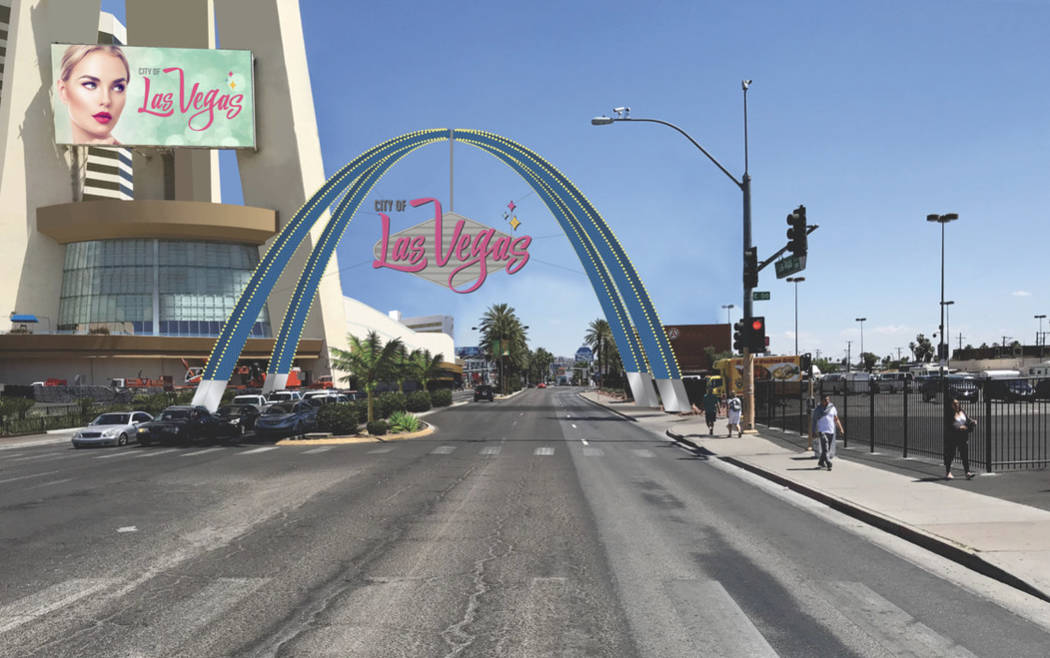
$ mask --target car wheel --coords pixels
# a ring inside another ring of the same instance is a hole
[[[73,446],[76,449],[82,449],[83,447],[82,445],[74,443]]]
[[[128,443],[128,438],[126,433],[121,433],[118,438],[117,446],[126,446]]]

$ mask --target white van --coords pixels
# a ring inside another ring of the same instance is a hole
[[[911,391],[912,383],[912,378],[909,373],[899,372],[885,372],[878,375],[877,380],[877,392],[895,393],[906,389]]]
[[[984,370],[979,373],[978,377],[982,379],[986,379],[990,380],[995,379],[1020,379],[1022,376],[1020,370],[1014,370],[1001,369],[997,370]]]
[[[850,393],[869,393],[872,389],[872,383],[873,377],[870,373],[864,372],[849,372],[843,374],[843,381],[846,390]]]

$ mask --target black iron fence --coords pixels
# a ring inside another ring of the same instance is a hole
[[[43,433],[49,430],[64,429],[84,425],[86,421],[80,412],[57,415],[35,415],[22,418],[0,418],[0,436],[7,436],[25,434]]]
[[[813,382],[814,404],[826,393],[830,395],[846,430],[844,446],[877,452],[942,459],[943,454],[943,434],[952,399],[958,399],[963,410],[978,423],[968,440],[971,465],[987,472],[1006,470],[1047,468],[1050,464],[1050,380],[962,380],[950,377],[943,384],[939,378],[897,384],[891,391],[865,381]],[[810,421],[810,382],[756,381],[756,422],[790,432],[808,433]]]

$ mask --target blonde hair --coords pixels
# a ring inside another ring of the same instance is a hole
[[[127,59],[120,47],[113,45],[71,45],[66,50],[61,61],[59,80],[68,81],[75,66],[91,53],[98,52],[103,52],[118,58],[123,63],[126,73],[126,82],[130,82],[130,68]]]

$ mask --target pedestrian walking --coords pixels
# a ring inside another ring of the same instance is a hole
[[[709,429],[709,433],[713,436],[716,419],[720,403],[720,398],[712,390],[708,390],[705,395],[702,402],[704,410],[706,423]]]
[[[742,431],[740,423],[742,407],[742,403],[737,394],[733,392],[727,402],[728,428],[728,437],[732,437],[732,433],[735,427],[738,433],[738,437],[742,437]]]
[[[968,442],[970,434],[975,427],[977,423],[965,413],[957,399],[952,399],[952,414],[948,421],[944,436],[944,462],[946,472],[945,479],[954,479],[951,470],[951,466],[957,450],[962,461],[966,479],[974,478],[974,473],[970,471],[968,451]]]
[[[818,464],[818,468],[825,467],[828,471],[832,470],[832,461],[836,451],[836,429],[840,435],[844,435],[845,431],[829,395],[824,395],[820,404],[815,407],[813,411],[809,436],[810,440],[814,439],[815,435],[819,436],[820,451]]]

